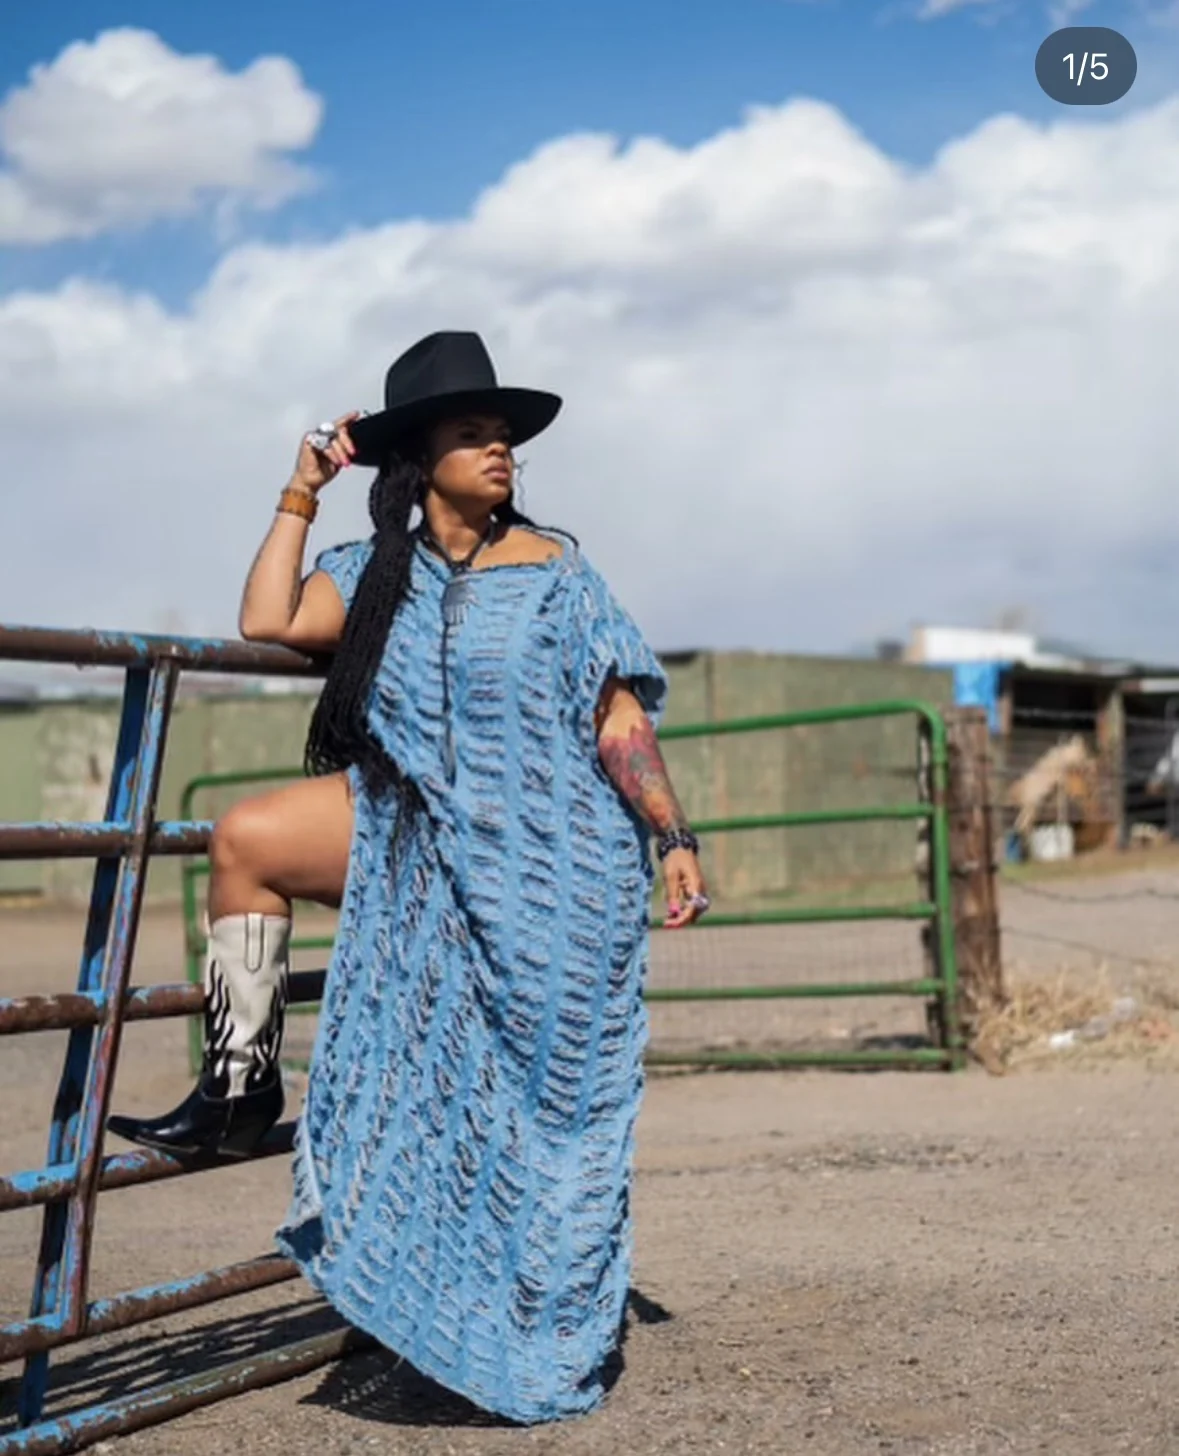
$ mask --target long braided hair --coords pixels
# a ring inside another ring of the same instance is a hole
[[[325,775],[358,766],[368,790],[377,796],[394,789],[398,799],[398,832],[422,804],[418,789],[379,744],[368,725],[369,699],[394,618],[408,593],[415,535],[410,526],[415,507],[422,507],[430,484],[425,437],[403,440],[387,459],[370,488],[369,510],[374,529],[373,552],[364,570],[346,618],[342,636],[310,723],[304,758],[308,775]],[[500,525],[535,525],[508,500],[493,511]]]

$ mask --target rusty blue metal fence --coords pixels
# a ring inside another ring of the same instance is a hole
[[[89,1268],[97,1199],[101,1191],[203,1171],[216,1163],[188,1164],[148,1151],[103,1157],[103,1134],[123,1025],[128,1021],[195,1014],[201,1007],[201,989],[185,983],[130,989],[130,978],[149,856],[198,852],[205,847],[211,824],[156,822],[155,809],[171,708],[179,676],[185,671],[320,677],[324,664],[285,650],[233,642],[0,626],[0,660],[120,667],[126,669],[121,717],[105,815],[100,823],[0,825],[0,859],[93,856],[96,864],[76,992],[0,1000],[0,1035],[68,1029],[68,1046],[54,1105],[46,1165],[0,1178],[0,1212],[33,1206],[45,1209],[29,1319],[0,1329],[0,1363],[24,1361],[15,1430],[0,1435],[0,1456],[60,1456],[107,1436],[123,1434],[245,1389],[269,1384],[335,1359],[357,1340],[338,1331],[114,1401],[45,1419],[50,1352],[72,1343],[297,1277],[293,1263],[273,1255],[88,1303]],[[319,999],[323,974],[295,976],[291,990],[294,1001]],[[290,1151],[292,1123],[276,1128],[256,1155],[266,1157]]]

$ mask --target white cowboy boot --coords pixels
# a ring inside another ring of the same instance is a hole
[[[245,1158],[282,1114],[284,1100],[279,1062],[288,977],[291,923],[288,917],[248,913],[222,917],[210,926],[204,973],[204,1058],[198,1085],[176,1109],[152,1120],[113,1115],[108,1121],[110,1131],[128,1140],[171,1154],[190,1156],[206,1152]]]

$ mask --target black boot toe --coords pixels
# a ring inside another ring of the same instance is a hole
[[[142,1118],[114,1115],[108,1119],[107,1126],[110,1132],[133,1143],[178,1157],[216,1155],[243,1158],[251,1155],[262,1138],[280,1118],[284,1103],[281,1079],[276,1076],[269,1084],[238,1097],[219,1097],[212,1095],[203,1079],[179,1106],[158,1118]]]

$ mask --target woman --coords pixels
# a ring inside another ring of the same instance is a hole
[[[306,650],[338,649],[309,730],[309,780],[236,806],[213,832],[205,1055],[200,1084],[176,1111],[156,1120],[111,1119],[112,1131],[167,1152],[248,1154],[283,1108],[278,1062],[292,899],[342,907],[295,1153],[295,1198],[278,1240],[335,1308],[428,1374],[494,1412],[526,1422],[571,1415],[597,1404],[625,1308],[630,1258],[629,1170],[646,1026],[641,997],[651,876],[647,839],[654,832],[666,879],[669,927],[685,927],[708,906],[696,849],[654,739],[666,679],[638,631],[572,542],[534,529],[513,507],[513,448],[549,425],[561,404],[555,395],[500,388],[481,340],[469,333],[424,338],[390,368],[381,415],[345,418],[308,436],[243,594],[242,635]],[[304,542],[322,487],[356,462],[381,466],[370,496],[373,539],[325,551],[300,586]]]

